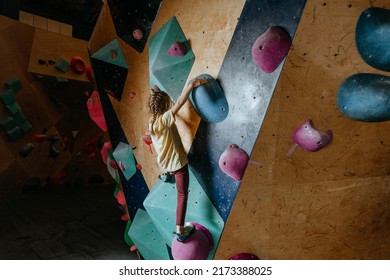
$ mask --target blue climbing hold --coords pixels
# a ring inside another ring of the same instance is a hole
[[[206,122],[213,123],[217,123],[223,121],[227,117],[229,110],[228,102],[221,87],[217,81],[211,76],[207,74],[203,74],[195,77],[205,79],[209,82],[193,89],[190,95],[190,100],[194,108],[200,117]]]
[[[368,122],[378,122],[390,120],[390,77],[378,74],[364,73],[359,73],[352,76],[343,81],[339,89],[337,97],[337,104],[341,113],[354,120]]]
[[[362,58],[366,63],[375,68],[386,71],[390,71],[390,10],[372,7],[365,10],[360,16],[357,23],[355,33],[357,48]]]

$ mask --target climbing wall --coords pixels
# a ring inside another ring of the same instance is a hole
[[[155,212],[154,207],[149,207],[149,211],[145,211],[143,206],[146,182],[149,189],[158,191],[158,176],[161,172],[157,166],[154,152],[142,140],[142,136],[146,130],[146,124],[149,119],[147,106],[150,84],[140,73],[149,74],[149,57],[145,55],[145,51],[141,54],[120,40],[117,40],[125,58],[128,66],[127,80],[123,81],[124,89],[120,100],[106,90],[106,84],[100,82],[101,71],[95,71],[96,84],[99,90],[100,97],[108,126],[108,130],[113,147],[119,142],[127,142],[133,149],[135,159],[143,167],[132,177],[133,182],[132,186],[128,186],[121,176],[122,186],[125,192],[127,205],[132,221],[132,225],[129,231],[129,235],[135,242],[144,257],[156,257],[155,252],[146,252],[145,247],[152,251],[149,246],[141,245],[154,242],[154,237],[141,232],[143,238],[139,241],[139,232],[133,228],[149,228],[150,223],[137,225],[140,220],[138,216],[146,216],[152,220],[159,211]],[[198,71],[196,75],[201,74],[203,70],[211,69],[210,75],[216,76],[217,65],[221,63],[224,52],[218,54],[217,58],[214,53],[208,53],[203,49],[203,44],[220,44],[220,41],[214,41],[216,36],[228,36],[223,41],[229,42],[231,34],[219,34],[207,29],[207,22],[200,29],[189,22],[182,25],[180,21],[180,13],[172,13],[173,6],[185,12],[186,7],[180,3],[169,3],[165,7],[163,2],[161,7],[164,17],[156,18],[155,28],[151,36],[155,35],[174,15],[178,17],[176,25],[180,24],[184,34],[189,31],[198,32],[198,37],[203,39],[196,41],[193,36],[187,38],[191,43],[192,51],[210,58],[210,66],[202,67],[198,66],[205,61],[194,62],[188,70],[187,76],[193,71]],[[193,193],[199,195],[192,197],[200,199],[193,202],[193,213],[195,222],[201,221],[204,225],[209,227],[217,243],[223,228],[223,222],[215,208],[204,191],[192,175]],[[114,19],[108,5],[104,5],[92,37],[89,43],[89,50],[92,55],[105,47],[107,43],[116,39]],[[181,114],[178,122],[186,148],[188,151],[200,119],[187,103]],[[230,7],[225,11],[219,12],[219,16],[225,18],[228,28],[232,32],[234,26],[230,26],[229,19],[236,7]],[[166,227],[160,225],[159,231],[172,232],[172,224]],[[195,22],[207,5],[202,4],[203,8],[193,15]],[[169,250],[170,242],[168,242],[169,237],[165,233],[165,250]],[[171,203],[167,213],[174,214],[175,206]],[[183,85],[187,77],[185,74],[181,79]],[[212,258],[216,248],[215,246],[209,256]],[[175,195],[171,190],[170,199],[174,199]],[[220,1],[216,1],[214,5],[219,5]],[[153,193],[148,196],[150,202]],[[204,210],[201,206],[208,205]],[[169,236],[173,238],[171,232]],[[145,202],[146,206],[148,198]]]
[[[389,122],[367,123],[354,121],[342,115],[337,106],[337,94],[343,81],[352,75],[359,73],[374,73],[389,76],[388,72],[378,70],[366,64],[359,54],[355,42],[355,28],[360,14],[370,6],[390,8],[388,1],[321,1],[309,0],[306,4],[289,54],[282,71],[250,159],[263,162],[262,166],[249,164],[230,214],[216,254],[216,259],[225,259],[239,252],[253,252],[263,259],[388,259],[390,250],[388,221],[389,211],[386,207],[390,195],[388,170],[390,155],[387,138],[389,127]],[[329,145],[314,153],[298,148],[288,157],[287,153],[294,143],[292,136],[295,129],[307,118],[311,118],[316,127],[323,130],[332,129],[333,138]]]
[[[216,237],[215,258],[227,258],[234,253],[245,251],[256,253],[262,258],[303,258],[332,258],[385,256],[387,252],[371,239],[378,250],[370,253],[360,236],[354,235],[355,240],[349,238],[348,227],[364,231],[366,238],[369,230],[358,224],[356,216],[348,213],[364,213],[364,225],[384,227],[388,214],[380,197],[388,195],[388,179],[369,178],[372,176],[386,176],[384,164],[388,154],[384,134],[386,124],[368,125],[354,123],[342,118],[336,107],[335,95],[341,82],[349,75],[360,70],[377,71],[362,63],[354,48],[354,26],[359,15],[369,4],[356,1],[261,1],[235,1],[228,5],[223,1],[197,1],[195,10],[189,10],[185,2],[164,0],[151,29],[150,38],[157,34],[175,16],[196,58],[187,78],[207,73],[218,79],[229,103],[229,115],[220,123],[203,122],[188,101],[176,120],[186,149],[190,155],[190,167],[197,186],[202,188],[202,197],[206,196],[214,210],[203,215],[210,218],[215,209],[225,225],[223,235]],[[142,54],[119,41],[128,65],[128,73],[121,100],[106,94],[103,102],[109,104],[109,114],[115,113],[111,137],[118,143],[125,138],[132,147],[136,161],[142,165],[142,179],[134,180],[134,194],[141,187],[145,203],[134,201],[134,219],[129,234],[147,259],[171,258],[168,233],[172,225],[168,220],[162,224],[157,222],[160,218],[171,219],[175,206],[165,209],[155,197],[159,194],[173,196],[173,189],[164,193],[157,176],[162,172],[156,164],[155,153],[142,139],[149,116],[147,106],[149,91],[151,85],[149,51],[154,47],[146,45]],[[252,61],[251,53],[254,42],[271,26],[277,26],[286,31],[292,42],[287,58],[271,73],[265,73]],[[329,146],[316,153],[310,153],[299,148],[288,156],[288,152],[293,144],[292,133],[308,117],[320,128],[334,130],[334,138]],[[243,179],[236,181],[220,170],[218,159],[230,144],[235,144],[251,156]],[[109,10],[105,4],[88,47],[92,54],[117,37]],[[382,182],[365,205],[363,199],[377,182]],[[371,165],[358,164],[357,158],[366,158]],[[387,230],[378,230],[377,237],[386,237]],[[351,199],[358,201],[356,207],[348,203]],[[370,210],[379,199],[378,210]],[[330,245],[323,245],[328,240],[336,241]],[[370,221],[370,213],[379,219]],[[350,246],[349,242],[355,244],[358,250]],[[323,238],[324,231],[328,238]]]

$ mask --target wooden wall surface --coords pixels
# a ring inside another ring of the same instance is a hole
[[[39,74],[52,75],[52,78],[39,78],[29,72],[29,64],[33,68],[38,65],[38,59],[55,59],[61,57],[69,61],[72,55],[83,53],[82,57],[88,61],[87,50],[87,42],[52,33],[48,31],[37,30],[33,27],[5,17],[0,16],[0,58],[2,62],[0,69],[0,91],[5,90],[5,81],[14,75],[21,80],[22,88],[16,94],[16,99],[27,119],[32,124],[32,129],[17,140],[10,141],[2,127],[0,131],[0,192],[10,189],[21,191],[19,187],[23,185],[28,178],[37,177],[44,183],[46,177],[52,177],[62,171],[67,166],[67,178],[71,181],[76,177],[83,177],[86,184],[89,176],[100,173],[105,180],[112,180],[100,158],[100,152],[92,159],[83,150],[83,146],[87,141],[96,140],[99,134],[105,134],[93,123],[88,114],[84,92],[93,88],[90,82],[70,80],[66,85],[59,86],[54,77],[61,72],[54,69],[54,65],[47,65],[53,71]],[[59,136],[60,140],[56,143],[56,147],[60,152],[57,158],[48,157],[50,141],[33,142],[33,135],[45,132],[49,135]],[[34,150],[26,157],[19,156],[19,150],[29,142],[34,143]],[[8,114],[5,107],[1,101],[0,106],[0,119]],[[67,44],[60,44],[60,41],[73,43],[73,47],[70,51]],[[72,147],[67,146],[63,140],[67,136]],[[79,132],[75,139],[72,135],[72,130]],[[69,73],[67,78],[71,78],[74,74]],[[39,35],[35,38],[36,30]],[[55,105],[58,100],[60,105]],[[33,38],[38,39],[46,39],[40,41]]]
[[[22,166],[26,173],[33,178],[34,176],[41,177],[52,176],[59,172],[69,159],[70,155],[68,152],[61,153],[59,157],[55,160],[48,158],[48,152],[49,143],[43,142],[35,145],[33,152],[26,158],[19,156],[19,150],[29,142],[32,142],[32,136],[36,133],[42,133],[43,129],[48,129],[54,133],[59,133],[54,129],[54,124],[62,118],[66,113],[65,108],[56,108],[48,98],[45,98],[45,94],[41,89],[41,83],[28,74],[27,70],[34,33],[34,28],[3,17],[0,17],[0,37],[2,66],[0,67],[1,81],[3,90],[5,89],[4,82],[9,78],[13,76],[20,78],[22,89],[16,93],[16,99],[28,121],[32,124],[32,129],[20,138],[14,141],[9,141],[5,133],[1,127],[1,153],[5,153],[9,156],[0,161],[0,171],[3,171],[10,167],[15,161]],[[0,103],[0,116],[1,118],[7,115],[4,105]],[[14,181],[18,181],[16,177]]]
[[[355,25],[360,14],[371,5],[390,9],[390,1],[337,1],[326,1],[308,0],[299,26],[253,152],[250,159],[263,162],[263,166],[249,165],[244,177],[216,253],[216,259],[225,259],[236,253],[243,252],[255,253],[262,259],[390,259],[390,210],[388,206],[390,199],[390,144],[389,140],[390,122],[366,123],[353,121],[343,116],[337,109],[336,100],[338,89],[343,80],[356,73],[377,73],[388,75],[369,66],[362,60],[355,47]],[[286,154],[293,144],[292,133],[306,119],[311,119],[317,129],[333,129],[334,138],[331,143],[319,152],[309,153],[298,147],[289,158]]]

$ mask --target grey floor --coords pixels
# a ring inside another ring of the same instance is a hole
[[[53,259],[68,260],[98,259],[105,260],[127,260],[138,259],[136,254],[131,252],[123,237],[126,223],[120,220],[122,213],[113,195],[114,186],[87,186],[80,187],[68,186],[54,187],[47,189],[40,189],[25,194],[22,189],[9,192],[0,192],[0,260],[35,260],[40,259],[49,260]],[[10,186],[0,186],[3,189]]]

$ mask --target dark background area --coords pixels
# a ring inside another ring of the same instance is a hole
[[[18,20],[20,10],[33,14],[68,24],[73,26],[73,37],[86,40],[89,40],[103,4],[101,0],[22,0],[0,0],[0,13],[5,16]]]
[[[21,187],[5,186],[3,181],[0,196],[0,259],[7,260],[37,260],[42,259],[46,260],[57,259],[71,260],[96,259],[109,259],[113,260],[126,259],[132,259],[136,257],[129,249],[123,238],[126,223],[120,220],[122,212],[113,196],[113,185],[106,184],[86,185],[79,187],[67,185],[37,188],[26,193]],[[9,176],[17,176],[17,170],[9,170]]]

